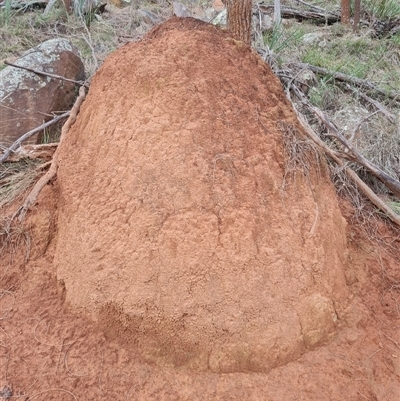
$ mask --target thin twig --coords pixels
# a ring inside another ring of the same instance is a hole
[[[378,110],[387,117],[387,118],[393,125],[396,121],[396,118],[394,114],[393,114],[381,103],[373,99],[365,94],[361,91],[354,88],[348,84],[346,84],[346,88],[350,90],[358,95],[362,98],[367,101],[371,104]]]
[[[11,153],[17,149],[21,144],[21,143],[29,138],[35,134],[65,118],[69,116],[70,112],[69,111],[55,117],[51,120],[37,127],[30,131],[29,131],[16,140],[4,153],[0,159],[0,163],[2,163],[9,157]]]
[[[64,364],[68,373],[69,373],[73,376],[78,377],[82,377],[87,375],[87,373],[79,374],[74,373],[69,369],[68,362],[68,353],[70,349],[76,342],[75,340],[73,343],[69,344],[69,345],[65,353],[64,358]]]
[[[312,105],[307,101],[307,106],[319,119],[341,144],[351,152],[350,158],[355,162],[367,169],[371,174],[379,180],[399,199],[400,199],[400,181],[394,178],[382,170],[376,165],[371,162],[367,159],[360,153],[357,150],[342,134],[336,126],[329,119],[322,110]]]
[[[27,401],[30,400],[34,400],[32,399],[36,398],[41,395],[49,392],[58,391],[64,392],[71,395],[76,401],[78,400],[76,396],[71,392],[67,390],[59,388],[52,388],[54,389],[49,389],[38,393],[33,395],[34,396],[28,396]]]
[[[371,358],[376,354],[382,351],[383,349],[384,348],[379,348],[379,349],[371,354],[368,358],[369,360]]]
[[[17,150],[7,158],[7,162],[17,162],[23,159],[29,159],[33,160],[38,159],[49,159],[51,160],[55,151],[58,146],[58,143],[51,143],[47,144],[23,145]],[[40,167],[35,169],[37,170],[41,168]]]
[[[65,339],[63,339],[61,344],[60,346],[59,357],[57,361],[55,373],[57,374],[58,372],[58,368],[60,363],[62,352],[63,346],[64,348]]]
[[[53,74],[38,70],[23,66],[18,65],[10,62],[8,61],[4,61],[4,64],[17,68],[26,70],[33,73],[43,76],[45,76],[64,81],[74,83],[78,85],[86,85],[88,84],[84,81],[79,81],[67,78],[59,75]]]

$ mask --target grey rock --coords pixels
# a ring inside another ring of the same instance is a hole
[[[178,17],[184,17],[182,18],[190,17],[192,16],[191,12],[182,4],[178,2],[173,2],[173,14]]]
[[[49,114],[55,111],[68,110],[76,95],[75,90],[76,84],[40,75],[18,68],[8,66],[0,72],[0,146],[8,146],[28,131],[39,126],[51,118]],[[84,78],[84,66],[80,58],[78,49],[67,40],[58,38],[49,40],[25,52],[14,64],[80,81]],[[30,139],[29,143],[38,142],[39,133]]]

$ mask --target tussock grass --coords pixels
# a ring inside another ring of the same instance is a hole
[[[28,190],[42,173],[37,167],[41,164],[41,161],[34,161],[27,159],[25,159],[18,162],[12,163],[6,163],[0,164],[0,210],[12,203]]]

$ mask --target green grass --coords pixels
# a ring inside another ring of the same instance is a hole
[[[337,72],[341,72],[351,76],[363,79],[367,79],[379,83],[383,87],[389,88],[393,85],[400,85],[400,68],[395,68],[393,57],[393,45],[391,41],[387,40],[376,40],[366,37],[360,38],[354,35],[347,35],[342,37],[330,38],[324,42],[322,47],[318,42],[307,47],[301,57],[303,62],[322,67]]]
[[[400,215],[400,202],[389,202],[388,205],[394,212]]]
[[[399,0],[363,0],[362,4],[362,8],[372,16],[380,20],[386,20],[384,21],[395,19],[400,17],[400,4]]]
[[[10,24],[15,14],[15,13],[11,8],[11,0],[5,0],[4,8],[0,10],[0,27],[8,27]]]
[[[271,31],[264,33],[263,37],[264,45],[268,45],[269,48],[276,53],[280,53],[285,49],[295,46],[300,42],[305,32],[299,28],[298,29],[286,30],[280,25],[278,25]]]

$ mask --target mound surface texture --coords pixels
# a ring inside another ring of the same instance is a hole
[[[71,305],[98,320],[107,334],[136,346],[146,361],[218,372],[265,371],[297,358],[303,353],[330,340],[338,328],[340,312],[348,295],[342,268],[346,262],[345,222],[339,210],[335,193],[325,170],[310,153],[308,173],[286,174],[291,157],[282,131],[298,127],[295,114],[286,100],[280,84],[267,65],[246,47],[218,29],[196,20],[175,18],[160,26],[140,42],[126,45],[108,58],[93,80],[88,96],[74,125],[61,149],[58,181],[60,198],[57,246],[55,260],[59,282],[65,286],[67,300]]]

